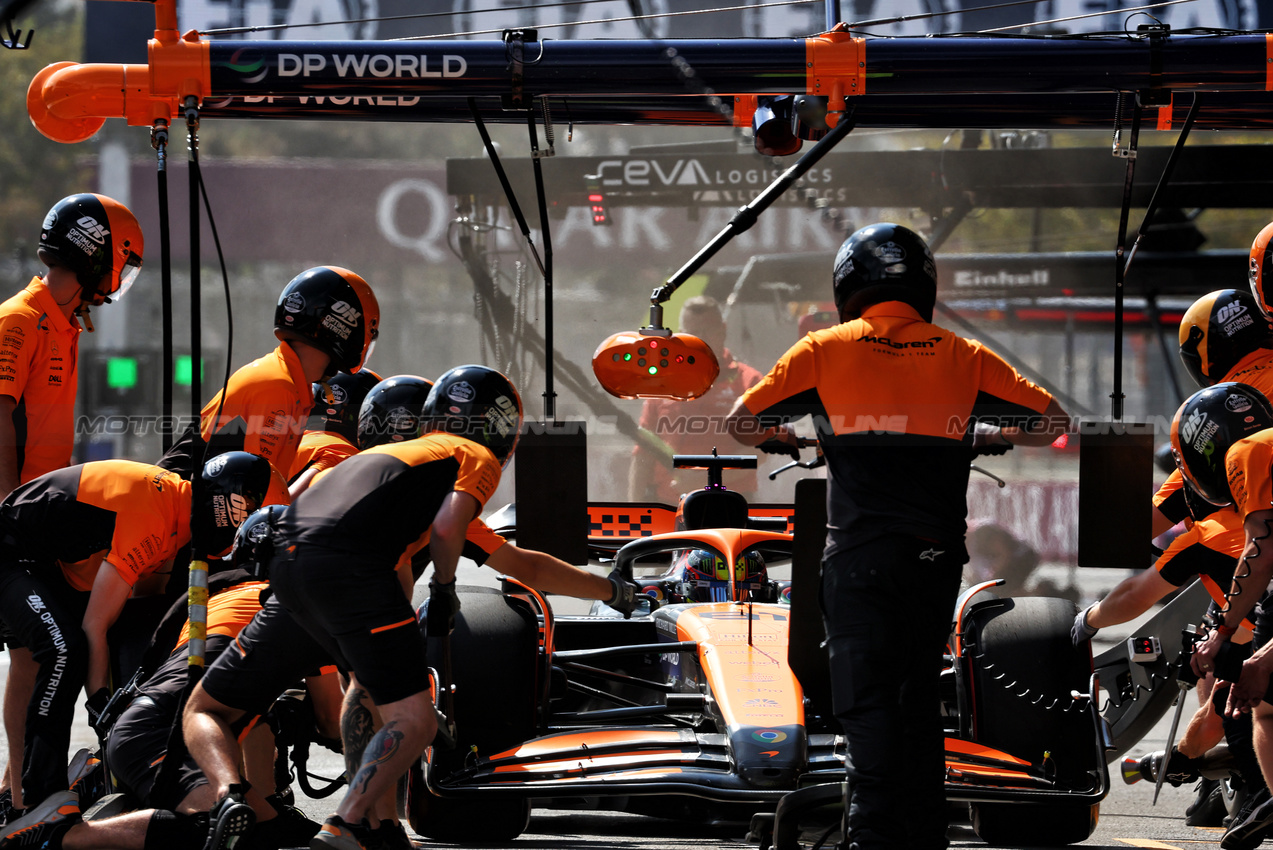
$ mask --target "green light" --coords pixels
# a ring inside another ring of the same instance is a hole
[[[656,375],[658,372],[658,367],[652,366],[647,370],[650,375]]]
[[[186,386],[191,386],[193,373],[192,366],[192,357],[188,355],[179,355],[176,359],[174,370],[174,380],[176,384]],[[201,381],[205,372],[203,360],[200,367]]]
[[[106,381],[108,387],[118,390],[126,390],[134,388],[138,381],[138,364],[136,358],[128,357],[111,357],[107,358]]]
[[[631,360],[632,358],[632,354],[630,353],[625,353],[624,357],[624,361],[626,362]]]

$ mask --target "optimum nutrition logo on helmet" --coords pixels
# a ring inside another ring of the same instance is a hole
[[[337,316],[340,320],[351,327],[356,326],[362,317],[362,313],[352,305],[345,301],[341,300],[334,303],[331,308],[333,314]]]
[[[497,433],[501,438],[505,438],[517,428],[517,408],[513,400],[506,396],[501,395],[496,399],[485,415],[487,431]]]
[[[100,247],[104,246],[109,231],[93,217],[85,215],[78,219],[75,226],[67,227],[66,239],[88,255],[94,254]],[[49,226],[46,220],[46,227]]]
[[[223,495],[215,495],[212,499],[212,505],[214,522],[217,528],[237,528],[250,512],[248,500],[240,494],[231,494],[227,497]]]
[[[1232,336],[1241,330],[1252,325],[1254,320],[1247,308],[1240,301],[1234,301],[1220,307],[1216,314],[1217,321],[1221,324],[1223,332],[1226,336]]]
[[[1211,438],[1219,428],[1219,424],[1209,419],[1205,413],[1195,410],[1189,416],[1187,420],[1181,423],[1180,432],[1183,442],[1191,445],[1194,450],[1201,454],[1206,455],[1210,454],[1210,447]]]

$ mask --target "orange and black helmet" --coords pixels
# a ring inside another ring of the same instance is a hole
[[[415,439],[423,433],[423,410],[434,383],[418,376],[398,375],[380,381],[365,395],[358,412],[355,445],[362,450],[385,444]]]
[[[357,444],[359,411],[368,392],[381,381],[381,377],[370,369],[364,368],[356,374],[340,372],[325,381],[313,384],[312,389],[315,402],[310,414],[307,429],[338,434],[353,444]]]
[[[1250,294],[1242,290],[1226,289],[1212,292],[1200,298],[1186,311],[1179,328],[1179,354],[1187,370],[1200,387],[1206,387],[1221,381],[1243,357],[1260,348],[1273,348],[1273,323],[1260,310]]]
[[[520,395],[511,381],[498,371],[481,365],[466,365],[453,368],[439,377],[428,396],[424,407],[425,431],[436,430],[461,436],[488,447],[502,466],[507,466],[519,439],[523,413]]]
[[[132,284],[141,267],[144,247],[142,231],[134,215],[122,204],[104,195],[84,193],[63,198],[50,209],[42,223],[38,255],[46,265],[63,267],[75,273],[87,301],[98,293],[118,300]]]
[[[362,367],[379,332],[379,305],[368,283],[354,272],[335,266],[322,266],[307,270],[290,281],[281,293],[276,308],[274,328],[276,336],[282,340],[301,340],[331,356],[331,372],[357,373]]]
[[[1251,291],[1260,309],[1267,315],[1273,315],[1273,243],[1273,223],[1269,223],[1261,230],[1253,242],[1250,252],[1248,277]]]
[[[1251,386],[1237,382],[1223,382],[1198,391],[1183,403],[1174,416],[1171,426],[1171,441],[1173,460],[1190,488],[1209,503],[1223,507],[1233,503],[1225,465],[1226,453],[1236,442],[1273,426],[1273,408],[1263,394]]]

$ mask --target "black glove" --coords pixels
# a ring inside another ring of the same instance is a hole
[[[1175,787],[1179,787],[1186,783],[1192,782],[1198,778],[1201,759],[1194,759],[1183,755],[1177,748],[1173,747],[1167,760],[1165,781]]]
[[[1090,625],[1087,621],[1087,615],[1092,606],[1089,607],[1079,612],[1074,621],[1071,630],[1071,634],[1072,642],[1075,648],[1080,648],[1086,642],[1091,640],[1097,633],[1099,629]]]
[[[972,443],[972,447],[975,453],[981,455],[1003,455],[1013,447],[1002,434],[1002,427],[990,423],[978,422],[974,427]]]
[[[430,596],[427,611],[426,634],[431,637],[440,637],[450,635],[454,629],[455,617],[462,605],[456,591],[455,579],[448,583],[442,583],[435,580],[430,581]]]
[[[640,589],[636,583],[624,577],[617,567],[607,576],[612,588],[612,596],[605,601],[607,605],[623,614],[625,619],[629,619],[631,615],[636,608],[641,594]]]
[[[96,729],[102,717],[102,714],[109,702],[110,698],[110,691],[106,688],[101,688],[86,699],[86,706],[90,727]]]
[[[800,461],[799,449],[795,446],[781,441],[775,438],[771,438],[762,442],[756,446],[760,451],[771,454],[776,454],[790,456],[793,460]]]

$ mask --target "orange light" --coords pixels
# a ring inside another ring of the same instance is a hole
[[[622,398],[663,398],[689,400],[699,397],[708,391],[719,373],[719,364],[710,347],[699,338],[688,334],[662,336],[635,331],[615,333],[597,348],[592,358],[593,371],[601,385],[610,394]],[[640,355],[654,348],[662,359],[652,364]]]

